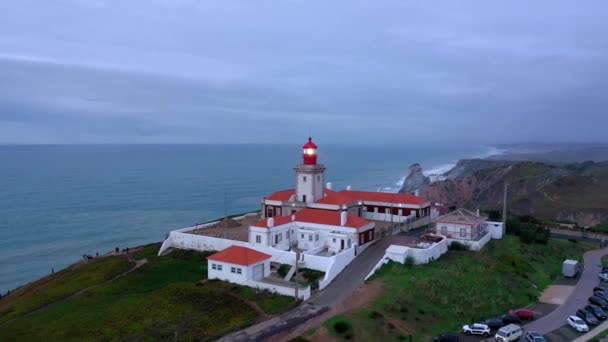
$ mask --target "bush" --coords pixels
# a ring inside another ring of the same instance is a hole
[[[484,210],[484,213],[488,215],[489,220],[494,221],[500,221],[502,217],[502,216],[500,211],[496,209],[486,209],[488,210]]]
[[[281,265],[277,271],[277,272],[280,276],[285,277],[288,273],[292,266],[288,264],[281,264]]]
[[[411,256],[407,256],[409,257],[406,257],[405,261],[405,265],[410,267],[415,265],[415,261],[413,257]]]
[[[470,249],[470,247],[468,245],[461,243],[457,241],[453,241],[449,246],[448,248],[449,250],[458,251],[469,251]]]
[[[334,323],[333,327],[336,332],[340,334],[343,334],[350,330],[351,327],[349,323],[345,321],[338,321]]]
[[[568,238],[568,242],[569,241],[573,243],[578,243],[578,240],[572,238]]]

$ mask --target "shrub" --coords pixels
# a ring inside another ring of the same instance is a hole
[[[281,264],[281,265],[277,271],[277,272],[280,276],[285,277],[288,273],[292,266],[288,264]]]
[[[568,238],[568,242],[569,241],[573,243],[578,243],[578,240],[572,238]]]
[[[351,332],[349,332],[345,334],[344,337],[347,340],[351,340],[355,337],[354,336]]]
[[[469,251],[470,249],[470,247],[468,245],[461,243],[457,241],[453,241],[449,246],[448,250],[459,251]]]
[[[413,257],[411,256],[407,256],[409,257],[406,257],[405,261],[405,265],[410,267],[415,265],[415,261]]]
[[[348,322],[340,320],[334,323],[333,327],[336,332],[340,334],[343,334],[350,330],[350,325]]]

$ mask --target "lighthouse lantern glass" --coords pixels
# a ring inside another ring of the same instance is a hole
[[[304,153],[308,155],[312,155],[316,153],[315,152],[313,148],[308,148],[304,150]]]

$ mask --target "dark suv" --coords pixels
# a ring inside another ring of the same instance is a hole
[[[603,311],[600,307],[590,304],[592,305],[589,305],[585,306],[584,310],[587,311],[591,312],[598,320],[606,320],[608,317],[608,316],[604,310]]]
[[[602,297],[594,296],[588,298],[589,303],[596,305],[602,308],[603,309],[608,309],[608,301]]]
[[[455,333],[444,333],[439,335],[438,335],[434,338],[434,342],[459,342],[459,335]]]
[[[506,325],[511,324],[515,324],[519,325],[521,324],[521,320],[516,316],[508,314],[505,314],[500,317],[504,324]]]
[[[576,315],[584,321],[589,325],[597,325],[599,322],[597,318],[590,312],[585,310],[579,309],[581,310],[577,310]]]

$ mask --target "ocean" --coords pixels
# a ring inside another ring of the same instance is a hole
[[[29,146],[0,146],[0,279],[0,289],[2,293],[27,283],[79,260],[83,254],[105,253],[117,247],[122,248],[162,241],[169,231],[231,214],[259,209],[262,197],[275,191],[294,187],[294,166],[301,161],[301,145],[33,145]],[[361,190],[398,191],[409,164],[419,162],[431,174],[446,172],[459,158],[482,157],[498,151],[489,146],[460,146],[452,144],[389,146],[319,145],[319,161],[327,166],[326,177],[335,191],[343,189],[348,185]]]

